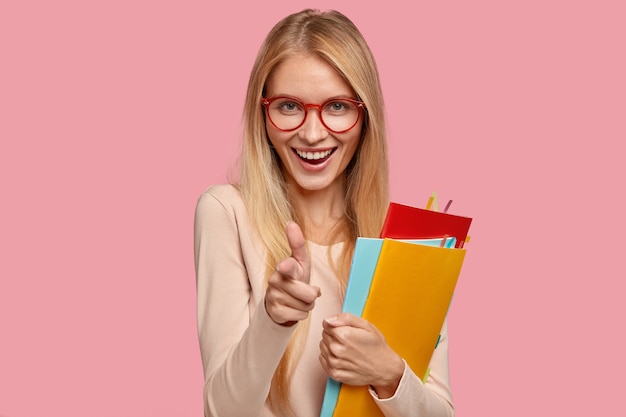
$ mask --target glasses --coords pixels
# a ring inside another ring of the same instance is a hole
[[[261,102],[265,109],[268,117],[273,126],[282,131],[287,132],[295,130],[303,125],[307,117],[309,109],[312,108],[317,109],[319,118],[326,129],[335,133],[343,133],[348,131],[356,125],[360,118],[362,113],[365,108],[365,104],[361,101],[349,99],[331,99],[321,104],[306,104],[296,99],[288,97],[279,96],[270,98],[262,98]]]

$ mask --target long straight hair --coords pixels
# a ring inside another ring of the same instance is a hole
[[[276,66],[290,57],[304,53],[312,54],[322,59],[334,68],[352,88],[359,99],[365,103],[366,109],[362,123],[362,136],[354,156],[346,169],[344,220],[335,234],[344,238],[343,251],[337,263],[330,261],[338,276],[340,287],[344,289],[357,236],[378,237],[388,204],[388,170],[386,134],[383,99],[377,67],[371,51],[359,30],[347,17],[336,11],[322,11],[307,9],[288,16],[276,24],[267,36],[259,51],[250,76],[244,109],[244,137],[241,157],[240,190],[254,226],[267,251],[267,278],[279,261],[290,255],[290,250],[285,234],[285,226],[289,220],[302,221],[291,203],[279,157],[270,145],[266,130],[265,117],[261,103],[266,81]],[[308,321],[299,324],[277,368],[272,381],[269,397],[271,408],[279,415],[293,415],[289,399],[290,379],[306,338]]]

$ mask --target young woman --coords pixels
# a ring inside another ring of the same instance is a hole
[[[195,261],[197,278],[198,328],[205,378],[204,396],[205,416],[233,417],[280,416],[319,417],[327,377],[346,384],[369,386],[370,394],[386,416],[449,416],[454,414],[449,386],[446,327],[431,363],[429,377],[424,384],[388,345],[376,327],[358,317],[340,312],[356,236],[378,237],[388,204],[388,173],[383,100],[375,61],[361,33],[347,17],[335,11],[305,10],[284,18],[271,30],[259,52],[250,77],[244,111],[245,124],[240,178],[237,183],[210,187],[199,197],[195,221]]]

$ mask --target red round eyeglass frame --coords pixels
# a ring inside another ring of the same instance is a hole
[[[265,109],[267,117],[275,128],[284,132],[290,132],[298,129],[304,124],[308,116],[308,108],[314,108],[318,110],[318,117],[325,128],[334,133],[344,133],[355,127],[361,118],[362,113],[365,108],[365,104],[361,101],[347,98],[334,99],[330,99],[321,104],[306,104],[295,98],[284,96],[278,96],[274,97],[268,98],[261,97],[261,103]],[[353,125],[346,129],[339,131],[330,128],[323,120],[321,111],[326,104],[339,100],[347,101],[356,105],[359,112],[358,116]],[[304,118],[300,124],[293,128],[289,129],[282,129],[276,125],[269,115],[268,107],[270,104],[279,99],[287,99],[295,102],[301,105],[305,112]]]

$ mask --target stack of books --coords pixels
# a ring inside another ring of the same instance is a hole
[[[432,195],[425,209],[390,202],[385,221],[379,238],[357,238],[342,311],[362,317],[370,322],[382,332],[388,343],[407,363],[416,375],[426,381],[429,372],[428,365],[439,340],[439,336],[448,311],[466,252],[464,246],[467,241],[471,218],[449,214],[450,201],[442,212],[430,208],[434,200],[436,208],[436,195]],[[342,384],[329,378],[327,384],[320,417],[384,417],[370,395],[367,387]]]

